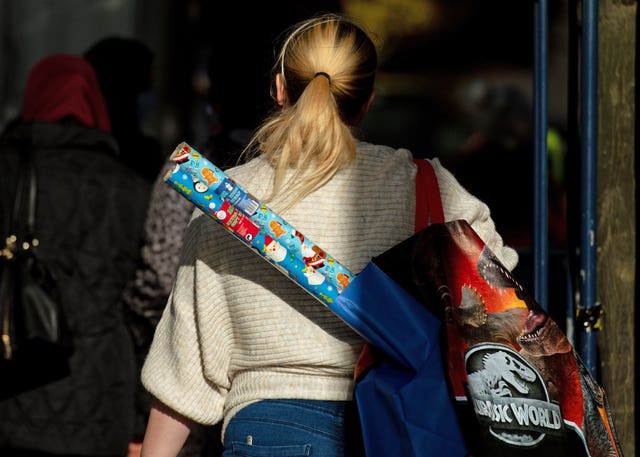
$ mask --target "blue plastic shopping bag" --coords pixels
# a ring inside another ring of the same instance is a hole
[[[343,292],[331,307],[333,311],[366,339],[375,349],[377,361],[358,377],[354,393],[359,414],[366,457],[416,457],[439,456],[463,457],[468,453],[457,419],[453,398],[449,389],[441,354],[440,335],[441,321],[374,264],[370,263]]]

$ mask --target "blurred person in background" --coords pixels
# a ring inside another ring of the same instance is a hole
[[[152,398],[140,381],[140,372],[151,343],[156,326],[166,305],[179,264],[184,235],[193,211],[193,204],[167,184],[163,179],[166,172],[173,168],[173,164],[167,162],[153,185],[148,209],[145,220],[140,263],[124,289],[123,298],[127,320],[135,346],[137,366],[136,417],[134,441],[132,445],[131,457],[139,454],[139,450],[146,426]],[[198,424],[193,427],[192,432],[180,452],[178,457],[214,457],[222,454],[219,438],[220,426],[207,426]]]
[[[134,39],[115,36],[111,36],[98,41],[87,50],[84,55],[94,68],[103,94],[112,124],[112,132],[117,142],[121,153],[120,158],[123,162],[146,180],[151,185],[158,174],[166,156],[158,140],[142,131],[141,121],[153,106],[153,70],[154,54],[150,48],[142,42]]]
[[[136,382],[133,346],[125,322],[121,299],[122,290],[133,273],[138,255],[143,221],[147,205],[144,180],[118,159],[118,145],[112,134],[111,120],[93,68],[82,56],[55,53],[39,60],[31,69],[25,89],[21,115],[5,129],[0,139],[0,169],[4,172],[0,184],[0,220],[6,221],[15,196],[20,156],[27,154],[35,167],[38,185],[35,231],[39,237],[38,255],[51,269],[57,282],[73,341],[74,351],[70,360],[70,374],[59,380],[0,401],[0,455],[7,457],[68,456],[125,457],[133,432],[133,401]]]
[[[150,199],[154,182],[160,173],[165,157],[160,142],[143,131],[141,125],[144,117],[153,106],[153,65],[155,57],[153,51],[144,43],[136,39],[114,36],[108,36],[97,41],[85,51],[84,56],[93,66],[103,93],[112,123],[113,134],[120,150],[119,159],[148,183],[148,187],[145,191],[146,197]],[[137,366],[146,353],[146,346],[140,339],[149,323],[140,317],[139,308],[132,313],[131,293],[124,297],[124,302],[128,325],[135,345]],[[136,455],[138,444],[142,439],[148,413],[148,397],[138,380],[135,401],[134,435],[132,439],[132,455]],[[152,286],[144,284],[145,290],[150,290]]]

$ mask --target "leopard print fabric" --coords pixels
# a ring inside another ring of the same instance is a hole
[[[166,304],[178,266],[184,232],[195,207],[166,183],[162,177],[174,166],[167,162],[153,186],[145,223],[140,263],[133,278],[127,285],[122,296],[125,307],[131,315],[131,319],[139,325],[132,325],[132,332],[137,347],[144,350],[150,344],[154,331]]]

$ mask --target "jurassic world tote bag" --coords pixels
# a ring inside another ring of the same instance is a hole
[[[431,211],[431,224],[409,239],[371,261],[441,320],[443,328],[443,359],[460,427],[470,455],[477,457],[528,456],[605,457],[622,456],[604,391],[590,374],[563,332],[491,252],[466,221],[445,222]],[[440,201],[435,174],[427,163],[426,179],[429,194]],[[371,378],[384,375],[375,372],[375,361],[367,375]],[[376,312],[377,307],[362,303],[366,311]]]

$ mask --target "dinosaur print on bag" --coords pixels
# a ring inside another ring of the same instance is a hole
[[[446,336],[446,358],[452,390],[457,402],[463,428],[474,456],[565,456],[622,457],[603,389],[591,376],[563,331],[501,263],[464,220],[431,225],[412,241],[412,279],[434,314],[443,316]]]

